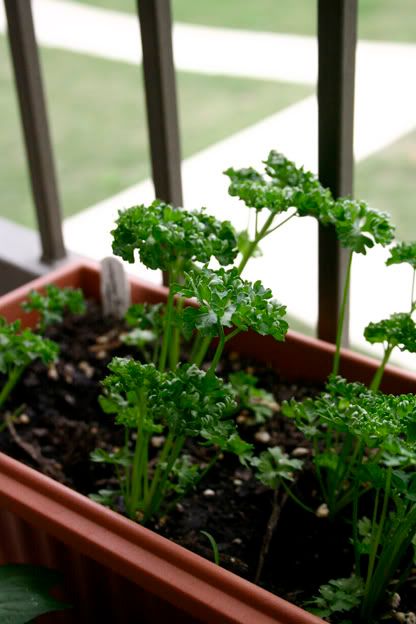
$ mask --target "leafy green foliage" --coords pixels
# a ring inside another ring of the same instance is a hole
[[[179,456],[187,436],[199,438],[202,443],[218,446],[222,450],[236,454],[243,462],[247,461],[251,453],[251,445],[243,441],[238,435],[234,421],[230,417],[235,409],[234,392],[222,380],[201,370],[194,365],[181,364],[173,371],[158,371],[153,364],[143,364],[129,358],[114,358],[109,365],[111,373],[103,380],[103,394],[99,400],[104,412],[115,414],[116,422],[137,435],[132,451],[127,434],[125,447],[112,453],[98,448],[91,457],[94,461],[108,463],[123,471],[125,475],[121,483],[121,493],[125,500],[126,507],[133,517],[138,509],[142,511],[146,519],[157,512],[166,497],[173,491],[178,495],[182,495],[200,479],[201,473],[198,466],[190,464],[187,458]],[[166,432],[167,436],[155,474],[150,479],[147,468],[143,464],[143,457],[148,457],[148,445],[151,434]],[[143,486],[142,490],[137,484],[137,471]]]
[[[307,172],[301,167],[297,167],[294,163],[278,152],[272,151],[265,162],[266,177],[251,168],[237,170],[230,168],[223,172],[230,178],[229,195],[238,197],[248,206],[260,211],[265,208],[275,214],[285,212],[290,208],[295,208],[299,216],[313,216],[323,223],[327,223],[329,218],[329,211],[333,203],[333,199],[329,190],[323,188],[314,174]]]
[[[383,343],[388,347],[398,347],[401,351],[416,352],[416,324],[412,318],[410,313],[394,313],[389,318],[376,322],[372,322],[364,329],[364,335],[367,341],[371,343]]]
[[[192,463],[189,455],[184,454],[176,460],[172,467],[171,476],[171,480],[169,484],[169,487],[180,496],[182,496],[197,485],[201,476],[201,467],[196,463]]]
[[[356,253],[366,254],[367,248],[372,248],[376,243],[385,246],[392,242],[394,235],[394,228],[391,224],[389,215],[370,208],[366,202],[355,200],[348,198],[340,198],[335,203],[331,211],[331,221],[335,227],[339,239],[342,246],[347,248]]]
[[[79,315],[85,312],[86,307],[82,291],[79,289],[74,289],[69,287],[61,288],[54,285],[47,285],[45,291],[45,295],[37,291],[33,291],[29,294],[26,302],[22,304],[22,308],[27,312],[31,312],[35,311],[40,315],[39,328],[42,333],[48,325],[61,322],[65,311],[69,311],[70,313]]]
[[[411,394],[396,396],[373,392],[361,383],[348,383],[344,378],[331,376],[325,391],[315,398],[308,398],[301,404],[293,400],[282,405],[283,413],[289,417],[294,418],[301,429],[305,432],[305,427],[313,426],[312,433],[316,433],[320,425],[329,426],[340,433],[349,434],[360,439],[367,445],[373,447],[379,447],[393,436],[398,436],[404,440],[411,440],[409,431],[416,409],[416,396]]]
[[[134,252],[138,250],[140,259],[148,268],[167,271],[179,261],[187,263],[196,261],[205,263],[210,261],[211,257],[215,257],[221,265],[231,264],[238,253],[235,231],[228,221],[221,222],[203,212],[190,212],[156,200],[149,206],[139,205],[120,212],[115,228],[112,232],[113,238],[113,252],[129,262],[134,263]]]
[[[156,342],[163,335],[163,317],[162,313],[165,307],[164,304],[154,304],[145,303],[141,304],[133,304],[127,311],[125,318],[127,323],[132,328],[121,336],[121,340],[126,344],[137,347],[139,349],[143,349],[145,345]]]
[[[157,335],[161,335],[163,327],[163,322],[162,313],[165,306],[161,303],[156,304],[143,303],[139,304],[134,304],[130,306],[126,313],[125,318],[126,322],[129,327],[142,329],[143,330],[149,330]]]
[[[334,580],[330,580],[328,584],[322,585],[319,590],[319,595],[312,603],[317,606],[312,610],[321,617],[327,617],[337,613],[345,613],[357,608],[360,604],[364,591],[364,581],[359,577],[354,575],[349,578],[343,578]]]
[[[302,468],[303,463],[300,459],[291,458],[278,446],[266,449],[259,457],[254,457],[251,462],[256,469],[256,476],[263,484],[272,489],[276,489],[282,480],[290,481],[294,481],[294,473]]]
[[[200,271],[194,271],[186,274],[184,286],[177,286],[183,296],[197,299],[200,307],[187,307],[183,312],[184,334],[190,336],[196,328],[203,336],[218,336],[223,327],[233,327],[244,332],[250,328],[262,335],[270,334],[277,340],[283,341],[289,325],[284,319],[286,307],[274,301],[270,289],[265,289],[259,280],[253,284],[240,278],[237,268],[226,271],[222,269],[214,271],[205,267]]]
[[[267,421],[273,414],[277,407],[275,400],[273,395],[261,388],[257,387],[258,378],[243,371],[239,371],[234,373],[230,374],[229,379],[231,385],[236,393],[240,408],[249,410],[253,413],[255,423],[261,424]]]
[[[390,265],[404,263],[408,263],[416,271],[416,242],[402,242],[397,244],[397,245],[390,249],[390,256],[387,260],[385,264]]]
[[[60,576],[53,570],[36,566],[17,564],[0,565],[0,621],[4,624],[25,624],[40,615],[51,612],[67,609],[68,605],[51,596],[51,590],[60,583]]]
[[[56,358],[58,353],[58,345],[50,340],[46,339],[26,328],[22,330],[20,320],[9,324],[0,316],[0,372],[8,375],[13,370],[17,368],[24,368],[34,360],[39,359],[46,364],[53,362]]]

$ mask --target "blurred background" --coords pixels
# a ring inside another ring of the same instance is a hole
[[[207,207],[209,211],[244,228],[248,209],[227,195],[227,181],[221,172],[228,166],[260,166],[270,149],[276,149],[307,168],[317,170],[317,126],[316,81],[317,75],[316,2],[312,0],[209,0],[171,0],[175,25],[173,35],[182,145],[184,201],[187,208]],[[142,75],[140,44],[135,0],[32,0],[32,5],[41,59],[63,212],[66,244],[73,251],[99,259],[111,252],[110,230],[118,209],[153,200]],[[360,0],[356,80],[355,142],[355,196],[392,215],[400,241],[416,239],[416,29],[415,0]],[[292,327],[313,335],[317,318],[317,230],[310,219],[297,219],[268,239],[261,258],[254,260],[245,277],[261,279],[288,308]],[[1,148],[0,185],[2,196],[1,216],[35,229],[35,219],[6,34],[4,8],[0,0],[0,90]],[[411,271],[404,266],[385,268],[386,250],[374,250],[365,258],[357,258],[353,270],[350,323],[352,347],[369,351],[361,336],[366,323],[408,308]],[[127,268],[156,282],[161,278],[139,267]],[[398,355],[396,362],[416,369],[412,358]]]

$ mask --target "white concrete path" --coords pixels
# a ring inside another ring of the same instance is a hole
[[[231,218],[238,227],[245,227],[247,210],[226,195],[227,182],[220,172],[228,166],[259,165],[269,149],[276,148],[306,167],[316,171],[317,135],[317,114],[315,98],[310,97],[240,132],[186,160],[182,165],[186,207],[208,206],[209,211],[223,218]],[[316,40],[310,37],[243,31],[177,24],[174,28],[174,50],[176,67],[181,70],[314,85],[316,80],[317,66]],[[358,44],[356,91],[355,157],[360,160],[387,146],[416,127],[416,81],[410,79],[416,65],[416,45],[364,41]],[[135,64],[141,63],[139,32],[136,16],[96,8],[62,0],[32,0],[38,41],[43,45]],[[308,219],[297,219],[266,243],[264,257],[255,261],[247,273],[248,277],[261,276],[264,282],[273,288],[278,298],[287,304],[290,312],[303,321],[314,324],[317,315],[317,240],[315,224]],[[383,269],[384,251],[375,250],[366,258],[357,258],[354,270],[351,322],[353,343],[362,345],[362,330],[368,321],[407,307],[408,294],[402,289],[409,277],[404,267]],[[67,220],[64,227],[67,245],[75,251],[98,259],[110,251],[110,231],[118,209],[137,203],[151,201],[154,195],[151,182],[147,180]],[[5,19],[0,2],[0,32],[5,32]],[[132,270],[149,278],[149,271],[139,266]],[[159,280],[158,274],[150,275],[150,279]]]

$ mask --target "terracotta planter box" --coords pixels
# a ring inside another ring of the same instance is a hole
[[[15,460],[0,453],[0,562],[21,562],[43,564],[63,571],[68,598],[75,606],[71,612],[55,614],[38,621],[59,623],[70,622],[90,624],[95,621],[140,624],[170,622],[183,624],[203,622],[217,624],[318,624],[321,620],[177,545],[147,529],[99,505]],[[286,377],[322,381],[330,371],[333,347],[326,343],[290,332],[284,344],[249,333],[239,336],[232,344],[233,349],[252,356],[282,371]],[[94,265],[84,262],[69,266],[32,282],[0,299],[0,314],[11,320],[21,317],[20,304],[26,297],[29,290],[51,283],[82,288],[87,296],[99,298],[99,271]],[[341,371],[351,380],[370,381],[377,364],[374,360],[344,351]],[[385,390],[393,392],[411,392],[416,390],[416,376],[388,366],[383,386]],[[133,301],[157,302],[166,299],[165,289],[131,279]],[[25,316],[28,324],[35,319]]]

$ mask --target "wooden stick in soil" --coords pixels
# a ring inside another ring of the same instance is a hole
[[[271,541],[279,520],[281,512],[288,498],[288,495],[285,491],[279,504],[279,488],[275,488],[273,495],[272,510],[268,521],[261,548],[256,572],[254,582],[258,584],[262,573],[265,561],[269,551]]]

